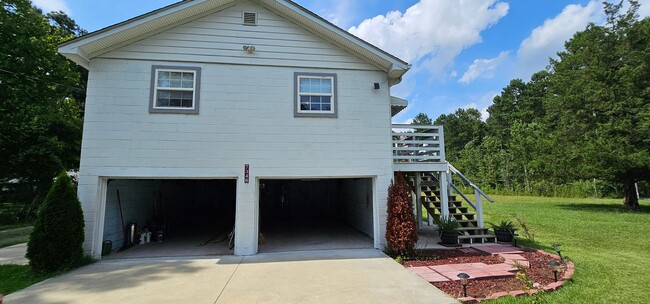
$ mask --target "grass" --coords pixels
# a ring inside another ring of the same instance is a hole
[[[25,243],[29,240],[29,236],[33,228],[30,223],[29,225],[23,225],[1,226],[0,229],[0,248],[2,248],[18,244]]]
[[[60,273],[45,274],[33,272],[31,266],[27,265],[0,265],[0,294],[6,295],[16,291],[27,287],[51,277],[58,275]]]
[[[551,244],[556,243],[562,244],[562,253],[575,263],[576,269],[573,280],[558,291],[544,295],[542,299],[547,303],[646,303],[650,297],[650,254],[650,200],[641,201],[641,210],[636,212],[622,210],[622,199],[580,199],[503,196],[494,196],[496,204],[484,203],[484,213],[487,221],[497,222],[503,219],[512,219],[511,214],[515,213],[527,222],[535,236],[535,243],[520,240],[520,244],[546,250],[552,253]],[[508,297],[495,300],[489,303],[531,303],[532,299],[527,297],[517,298]],[[522,231],[518,233],[523,236]]]

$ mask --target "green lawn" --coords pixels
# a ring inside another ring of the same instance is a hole
[[[0,226],[0,248],[22,243],[26,243],[29,239],[29,236],[33,228],[31,224],[27,226],[22,225],[6,226]]]
[[[48,274],[41,274],[33,272],[30,265],[0,265],[0,293],[6,295],[15,291],[22,289],[46,279],[58,275],[58,273]]]
[[[553,242],[562,244],[562,253],[575,263],[576,271],[572,281],[559,291],[547,294],[543,298],[548,303],[648,303],[650,296],[650,200],[641,201],[641,211],[633,212],[621,210],[622,199],[580,199],[494,196],[496,203],[484,203],[484,213],[487,221],[496,222],[502,219],[511,218],[510,214],[515,213],[526,220],[534,232],[536,244],[525,244],[552,252],[550,246]],[[509,296],[489,303],[531,303],[531,299],[525,297],[516,299]]]

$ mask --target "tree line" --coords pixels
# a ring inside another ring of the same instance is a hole
[[[441,115],[434,122],[422,112],[415,117],[413,124],[435,124],[444,126],[447,159],[481,186],[508,193],[539,195],[573,196],[580,195],[624,197],[624,206],[633,209],[639,208],[636,185],[647,187],[650,176],[650,17],[640,20],[637,13],[639,6],[638,1],[629,1],[629,8],[624,10],[622,1],[618,3],[603,3],[607,19],[603,25],[591,24],[565,42],[565,49],[557,54],[558,59],[551,59],[547,68],[534,74],[529,81],[514,79],[493,99],[493,103],[487,110],[490,116],[483,122],[477,109],[458,109],[454,113]]]
[[[45,14],[28,0],[3,0],[0,6],[0,81],[0,154],[0,202],[23,203],[27,208],[22,214],[33,214],[38,204],[42,202],[55,177],[61,172],[78,168],[82,128],[83,110],[87,72],[82,68],[58,54],[58,44],[86,33],[64,12],[52,12]]]

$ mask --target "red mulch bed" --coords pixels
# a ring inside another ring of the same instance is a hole
[[[429,250],[416,252],[417,260],[410,260],[403,262],[404,267],[417,266],[427,266],[447,264],[470,263],[476,263],[495,264],[504,262],[499,256],[481,252],[476,250],[472,251],[455,249],[450,250]],[[467,287],[467,291],[468,295],[476,298],[481,298],[497,292],[506,292],[518,290],[525,290],[525,284],[513,277],[509,278],[487,279],[481,279],[469,280]],[[548,264],[550,257],[531,249],[526,251],[522,254],[530,263],[530,268],[525,268],[525,272],[528,278],[541,286],[544,286],[554,282],[552,271],[552,267]],[[463,296],[463,289],[457,280],[448,282],[430,283],[453,297],[459,298]],[[561,278],[564,273],[564,268],[558,272],[558,278]],[[434,254],[437,258],[425,260],[426,256],[431,257]]]
[[[428,266],[451,264],[470,263],[477,263],[482,262],[486,264],[496,264],[504,262],[497,256],[494,256],[488,253],[483,252],[470,248],[464,249],[430,249],[416,250],[416,256],[414,260],[407,260],[402,263],[405,267]]]

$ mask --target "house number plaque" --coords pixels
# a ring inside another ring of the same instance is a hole
[[[245,164],[244,169],[244,183],[248,184],[249,182],[249,164]]]

